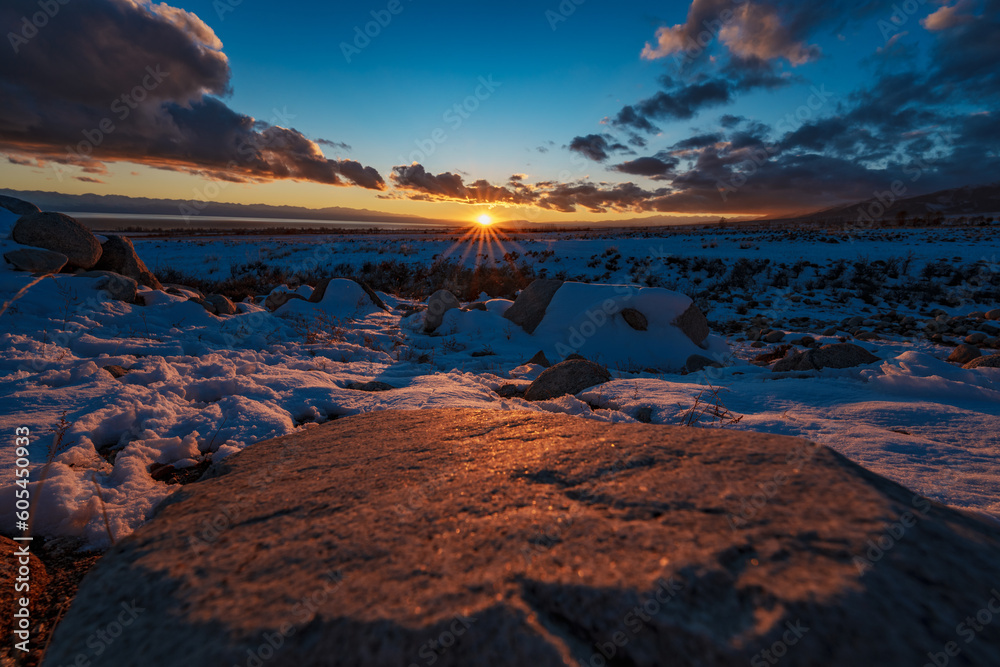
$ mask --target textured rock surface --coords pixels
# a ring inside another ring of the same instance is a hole
[[[37,206],[29,202],[13,197],[4,195],[0,195],[0,207],[21,216],[28,215],[41,212]]]
[[[57,273],[67,264],[68,259],[64,254],[39,248],[21,248],[4,253],[5,260],[19,270],[42,274]]]
[[[819,348],[802,351],[790,351],[788,355],[777,362],[773,368],[774,372],[818,370],[824,368],[842,369],[876,362],[880,359],[860,346],[848,343],[824,345]]]
[[[554,279],[537,279],[520,292],[511,307],[504,313],[504,317],[522,328],[528,333],[533,333],[544,317],[546,309],[557,291],[563,285],[563,281]]]
[[[622,317],[631,328],[640,331],[646,331],[648,327],[648,320],[641,312],[633,308],[626,308],[621,311]]]
[[[561,362],[545,370],[530,384],[524,398],[530,401],[545,400],[569,394],[573,395],[585,389],[611,380],[611,376],[605,368],[596,363],[583,359],[574,359]]]
[[[102,245],[102,251],[101,256],[94,269],[111,271],[135,279],[138,283],[154,289],[163,289],[159,281],[146,266],[135,250],[131,240],[125,237],[110,234]]]
[[[613,665],[746,665],[787,636],[796,640],[782,651],[781,665],[921,665],[957,638],[956,626],[985,607],[1000,579],[1000,530],[991,524],[931,503],[819,446],[783,436],[635,424],[601,424],[562,415],[459,409],[379,412],[352,417],[252,446],[223,462],[214,477],[187,486],[162,505],[155,519],[112,548],[88,575],[53,640],[45,665],[70,665],[90,637],[131,603],[145,610],[98,657],[89,652],[90,665],[245,665],[251,655],[268,655],[268,666],[337,665],[434,665],[496,666],[601,664],[599,651],[614,652]],[[995,617],[970,643],[961,642],[962,664],[1000,665],[1000,625]]]
[[[43,212],[25,215],[18,220],[13,229],[12,238],[18,243],[29,246],[42,248],[61,253],[68,257],[68,267],[73,268],[91,269],[101,257],[102,246],[92,232],[78,221],[61,213]]]
[[[963,365],[963,369],[971,369],[984,367],[987,368],[996,368],[1000,367],[1000,354],[991,354],[993,355],[984,356],[977,358]]]
[[[461,307],[457,297],[449,291],[443,289],[437,291],[430,296],[427,301],[427,308],[424,315],[424,323],[423,328],[425,332],[433,332],[440,326],[447,311]]]
[[[710,331],[707,319],[698,307],[694,303],[673,322],[679,328],[697,345],[701,345],[709,335]]]

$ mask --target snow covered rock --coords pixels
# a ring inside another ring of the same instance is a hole
[[[777,372],[819,370],[823,368],[843,369],[876,362],[880,359],[860,346],[848,343],[826,345],[819,348],[802,351],[791,350],[785,357],[777,362],[772,370]]]
[[[721,368],[722,364],[714,360],[703,355],[694,354],[690,356],[685,363],[685,369],[690,373],[697,372],[709,367],[716,368]]]
[[[82,224],[73,218],[60,213],[42,212],[24,215],[16,222],[12,234],[13,240],[23,245],[42,248],[67,255],[69,268],[78,268],[89,269],[95,266],[101,256],[102,248],[94,234]]]
[[[164,504],[151,521],[117,544],[90,571],[49,646],[46,664],[126,665],[209,667],[263,663],[270,667],[330,664],[373,667],[420,664],[482,666],[606,664],[602,652],[615,655],[615,665],[764,665],[780,646],[782,667],[813,665],[922,665],[961,637],[954,629],[963,619],[1000,602],[1000,532],[995,525],[926,500],[824,448],[799,439],[768,434],[632,424],[603,424],[555,414],[452,409],[381,412],[349,417],[249,447]],[[995,617],[960,648],[964,664],[1000,665],[1000,625]],[[143,609],[96,657],[92,639],[122,613],[124,605]]]
[[[948,357],[947,361],[962,365],[967,363],[982,356],[981,351],[973,345],[969,344],[960,344],[954,349]]]
[[[442,323],[445,313],[450,310],[460,308],[460,303],[457,297],[449,291],[443,289],[437,291],[430,296],[427,301],[427,308],[424,314],[424,321],[423,328],[424,332],[429,333],[438,329]]]
[[[230,299],[224,295],[220,294],[210,294],[205,297],[205,301],[211,304],[214,308],[214,313],[220,315],[233,315],[237,313],[236,307]]]
[[[64,254],[39,248],[21,248],[4,253],[5,260],[19,270],[38,274],[59,273],[69,260]]]
[[[331,285],[344,285],[348,283],[352,283],[363,290],[372,304],[381,310],[388,311],[389,309],[382,300],[372,288],[364,282],[359,280],[339,278],[340,279],[325,279],[319,282],[308,299],[311,303],[318,303],[324,300],[327,291]]]
[[[274,311],[277,315],[284,317],[291,316],[310,319],[322,316],[340,319],[351,318],[362,318],[368,315],[382,310],[365,288],[355,280],[338,278],[321,281],[312,293],[308,301],[292,297],[287,300]]]
[[[308,299],[296,293],[285,290],[276,289],[267,296],[264,302],[264,306],[268,311],[273,312],[291,300],[295,299],[307,301]]]
[[[108,271],[94,271],[82,272],[76,275],[77,278],[86,278],[97,279],[96,288],[105,292],[110,299],[133,304],[136,300],[138,284],[134,279]]]
[[[993,355],[984,356],[974,359],[963,365],[962,369],[991,368],[1000,368],[1000,354],[991,354]]]
[[[607,369],[591,361],[576,359],[562,362],[555,365],[541,373],[529,386],[525,395],[525,400],[534,401],[553,399],[567,394],[574,395],[588,388],[610,381],[611,376]]]
[[[522,328],[528,333],[533,333],[545,316],[548,307],[555,294],[564,285],[563,281],[554,279],[537,279],[519,293],[511,307],[505,312],[504,317]]]
[[[149,270],[135,250],[131,240],[125,237],[110,234],[102,245],[102,253],[94,269],[111,271],[126,276],[135,280],[139,283],[153,289],[163,289],[163,287],[155,276]]]

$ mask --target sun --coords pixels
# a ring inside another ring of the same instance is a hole
[[[491,217],[487,214],[482,214],[477,219],[479,224],[486,226],[490,225],[493,221]]]

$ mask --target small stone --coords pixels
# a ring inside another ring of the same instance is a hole
[[[646,331],[648,327],[648,320],[641,312],[633,308],[626,308],[621,311],[621,314],[626,323],[633,329],[639,331]]]

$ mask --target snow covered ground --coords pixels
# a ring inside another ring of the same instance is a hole
[[[716,333],[708,353],[728,365],[696,374],[668,371],[684,341],[626,339],[630,332],[598,327],[580,352],[609,366],[615,380],[577,395],[538,403],[496,394],[503,384],[525,385],[544,369],[523,363],[541,349],[557,362],[554,342],[574,323],[570,311],[606,298],[599,288],[581,288],[574,304],[558,304],[532,336],[500,316],[511,301],[483,293],[485,310],[449,311],[437,332],[424,334],[418,300],[380,293],[390,312],[371,306],[362,292],[332,291],[318,305],[294,300],[273,313],[248,299],[229,318],[212,315],[185,295],[143,289],[145,307],[108,300],[92,279],[63,275],[40,280],[0,265],[0,302],[16,298],[0,316],[0,428],[11,435],[20,425],[31,428],[36,533],[81,536],[96,547],[121,538],[147,519],[156,504],[181,486],[154,479],[150,469],[199,470],[250,444],[345,415],[390,408],[466,407],[562,412],[601,421],[633,421],[645,408],[655,424],[682,424],[701,414],[699,425],[797,435],[828,445],[853,460],[934,499],[1000,517],[1000,368],[965,370],[944,361],[951,349],[922,337],[885,333],[878,340],[854,341],[880,357],[880,363],[855,368],[778,374],[748,360],[771,347],[754,349],[746,333],[753,316],[763,314],[784,331],[830,343],[847,336],[842,320],[859,315],[867,321],[888,309],[926,321],[932,308],[954,316],[998,307],[996,302],[978,302],[983,273],[1000,271],[997,229],[870,231],[835,238],[821,232],[689,233],[654,236],[619,231],[590,236],[560,232],[507,241],[492,254],[532,265],[536,274],[608,284],[656,285],[691,295],[706,311]],[[404,233],[281,239],[135,239],[136,250],[155,274],[169,269],[206,278],[226,278],[233,267],[258,261],[302,277],[334,263],[355,266],[394,258],[417,268],[448,255],[469,265],[490,259],[490,246],[467,245],[454,235]],[[945,263],[965,272],[937,294],[922,295],[904,287],[925,272],[931,279]],[[885,272],[884,285],[859,297],[857,263]],[[721,425],[703,414],[712,397],[707,387],[715,388],[733,417]],[[645,291],[665,312],[681,306],[665,290]],[[351,382],[383,381],[395,390],[372,392],[347,388]],[[749,263],[770,259],[769,269],[732,273],[741,258]],[[12,447],[4,447],[0,460],[6,481],[14,464]],[[131,371],[116,380],[105,366],[120,366]],[[847,263],[845,275],[835,276],[839,259]],[[5,240],[0,253],[16,245]],[[0,521],[13,525],[9,512]]]

